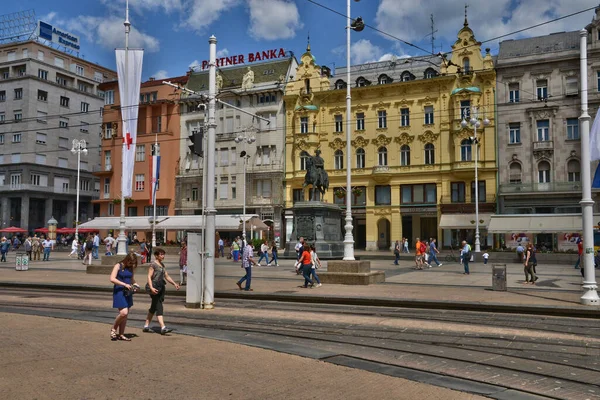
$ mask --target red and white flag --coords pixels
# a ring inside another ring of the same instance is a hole
[[[151,180],[150,191],[151,189],[150,198],[150,204],[154,205],[156,201],[156,193],[158,189],[159,184],[160,170],[160,156],[153,155],[151,160],[150,171]]]
[[[139,106],[139,100],[141,80],[143,56],[143,50],[134,50],[116,49],[116,58],[118,78],[122,123],[123,142],[122,183],[122,193],[124,197],[131,197],[132,193],[135,152]]]

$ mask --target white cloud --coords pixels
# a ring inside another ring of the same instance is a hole
[[[225,49],[219,50],[216,53],[216,58],[219,59],[217,58],[227,57],[229,54],[229,52],[227,48],[223,48]]]
[[[351,56],[353,64],[361,64],[369,62],[374,62],[378,60],[384,54],[381,48],[377,46],[372,44],[370,40],[366,39],[362,39],[351,44]]]
[[[183,12],[184,18],[180,25],[182,28],[191,29],[197,32],[203,32],[206,28],[219,19],[222,13],[240,4],[240,0],[188,0],[183,5]]]
[[[188,68],[192,68],[192,69],[201,65],[201,62],[198,60],[194,60],[193,62],[189,64]]]
[[[129,5],[130,13],[142,14],[147,11],[154,11],[158,10],[170,13],[183,10],[184,0],[129,0]],[[102,3],[108,7],[110,11],[124,16],[126,7],[125,6],[126,0],[101,0]]]
[[[441,45],[442,39],[447,44],[443,50],[448,51],[448,45],[453,43],[464,22],[464,0],[423,0],[416,8],[413,0],[381,0],[377,11],[375,23],[378,29],[411,43],[418,45],[430,53],[431,49],[428,36],[431,32],[430,12],[422,12],[430,9],[434,15],[437,45]],[[468,10],[468,22],[478,41],[486,40],[538,24],[554,18],[598,5],[597,0],[529,0],[516,2],[512,0],[496,0],[485,2],[485,6],[472,5]],[[592,19],[593,11],[581,14],[526,31],[520,34],[508,37],[505,39],[546,35],[554,32],[571,31],[583,28]],[[422,54],[422,51],[403,45],[405,51]],[[493,46],[492,42],[481,47]],[[387,36],[382,36],[387,39],[397,41]]]
[[[170,77],[167,71],[165,70],[160,70],[151,75],[154,79],[158,80],[162,80]]]
[[[250,24],[249,31],[250,35],[256,39],[274,40],[281,39],[287,39],[295,37],[297,30],[303,27],[297,7],[295,3],[287,0],[248,0],[250,12]]]

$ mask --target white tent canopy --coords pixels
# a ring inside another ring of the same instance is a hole
[[[156,229],[163,230],[201,230],[204,224],[204,217],[200,215],[181,215],[177,216],[156,216]],[[240,225],[244,215],[234,214],[236,215],[216,215],[216,230],[227,231],[237,231],[241,230]],[[120,217],[98,217],[82,224],[78,228],[109,229],[119,230],[119,225]],[[142,217],[125,217],[125,226],[127,230],[152,230],[152,221],[153,217],[144,216]],[[246,220],[255,217],[259,217],[255,214],[245,214]]]
[[[529,233],[551,233],[574,232],[581,232],[583,228],[582,225],[582,218],[581,214],[514,214],[510,215],[492,215],[488,231],[492,233],[514,233],[518,232]],[[594,217],[594,226],[600,218],[597,213]]]

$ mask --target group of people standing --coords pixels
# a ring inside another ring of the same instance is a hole
[[[30,261],[40,260],[40,257],[43,252],[43,257],[42,261],[50,261],[50,252],[54,249],[55,241],[43,236],[41,237],[36,236],[28,236],[22,244],[16,236],[12,241],[3,236],[0,242],[0,262],[6,262],[6,256],[12,245],[15,251],[23,245],[26,254],[27,254]]]

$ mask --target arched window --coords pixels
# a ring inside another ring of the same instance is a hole
[[[407,145],[402,145],[400,151],[400,165],[403,166],[410,166],[410,147]]]
[[[522,181],[522,168],[519,162],[512,162],[509,167],[509,183],[521,183]]]
[[[362,87],[367,86],[367,80],[363,77],[359,77],[356,82],[356,86],[358,87]]]
[[[551,167],[548,161],[541,161],[538,165],[538,183],[547,183],[551,182]]]
[[[568,179],[569,182],[580,182],[581,180],[580,164],[578,160],[570,160],[567,165]]]
[[[342,80],[340,79],[335,82],[335,89],[344,89],[346,86],[345,82]]]
[[[461,161],[471,161],[472,159],[472,146],[469,140],[468,139],[464,139],[461,143]]]
[[[378,165],[381,166],[387,166],[388,164],[387,152],[387,148],[385,147],[380,147],[378,150]]]
[[[334,154],[334,167],[336,170],[340,170],[343,169],[343,154],[342,150],[336,150]]]
[[[365,150],[361,148],[358,148],[356,151],[356,168],[365,168]]]
[[[385,84],[390,83],[392,82],[391,78],[390,78],[385,74],[383,74],[379,76],[378,80],[378,84],[381,85]]]
[[[463,71],[466,73],[470,72],[470,61],[468,57],[464,57],[466,58],[463,58]]]
[[[434,164],[435,162],[435,148],[433,144],[429,143],[425,145],[425,152],[424,156],[425,160],[425,164],[430,165]]]
[[[424,74],[424,78],[426,79],[430,79],[436,77],[437,75],[436,71],[435,70],[431,68],[427,68]]]
[[[401,80],[404,81],[408,81],[412,80],[412,74],[408,71],[406,71],[401,74]]]

